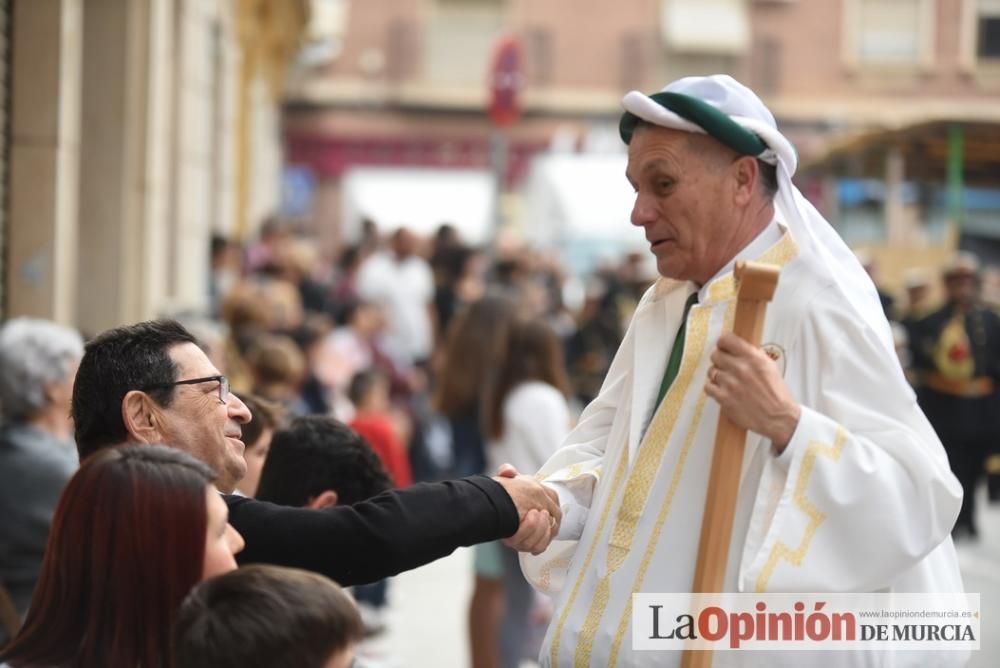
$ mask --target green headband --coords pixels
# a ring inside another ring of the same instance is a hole
[[[768,147],[760,137],[751,131],[744,128],[714,106],[694,97],[679,93],[661,92],[647,96],[652,100],[681,117],[697,125],[725,145],[741,154],[759,157]],[[627,110],[622,116],[619,125],[619,133],[625,144],[629,144],[635,129],[642,119]]]

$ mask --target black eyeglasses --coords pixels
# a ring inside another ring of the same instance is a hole
[[[193,379],[177,381],[170,383],[147,386],[147,390],[171,387],[178,385],[191,385],[209,382],[219,382],[219,398],[222,403],[226,403],[230,393],[230,384],[228,378],[223,375],[217,375],[215,376],[205,377]]]

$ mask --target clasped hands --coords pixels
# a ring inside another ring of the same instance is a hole
[[[736,426],[762,435],[771,440],[777,452],[782,452],[793,436],[801,414],[801,408],[792,396],[782,377],[777,365],[764,351],[732,333],[727,333],[719,338],[716,350],[712,354],[705,391],[707,395],[718,402],[722,411]]]
[[[502,542],[515,550],[537,555],[543,552],[558,532],[562,515],[557,494],[533,477],[519,474],[513,466],[504,464],[493,479],[503,486],[515,504],[519,518],[519,526],[516,533]]]

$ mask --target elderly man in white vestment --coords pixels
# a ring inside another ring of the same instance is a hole
[[[597,398],[586,408],[576,429],[538,475],[559,493],[564,514],[557,540],[540,556],[522,556],[523,571],[536,588],[555,597],[555,612],[540,655],[543,667],[679,666],[680,654],[631,650],[631,595],[635,593],[691,592],[715,433],[720,411],[748,432],[725,584],[731,592],[962,592],[962,585],[950,533],[963,495],[939,440],[918,407],[895,356],[892,337],[874,287],[851,251],[791,183],[797,156],[765,105],[748,89],[728,76],[682,78],[651,97],[634,91],[625,96],[620,132],[628,147],[627,177],[637,193],[630,221],[644,230],[662,278],[644,295]],[[715,652],[715,666],[803,666],[961,665],[965,654],[786,652]],[[730,335],[735,306],[734,263],[740,259],[780,266],[780,281],[766,317],[761,349]]]

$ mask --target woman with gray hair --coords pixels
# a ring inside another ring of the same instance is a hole
[[[77,368],[83,353],[83,340],[76,331],[45,320],[18,317],[0,327],[0,503],[0,586],[7,590],[19,615],[23,616],[28,607],[39,574],[53,513],[63,488],[78,466],[70,412],[72,389]],[[4,629],[0,628],[0,645],[5,637]]]

